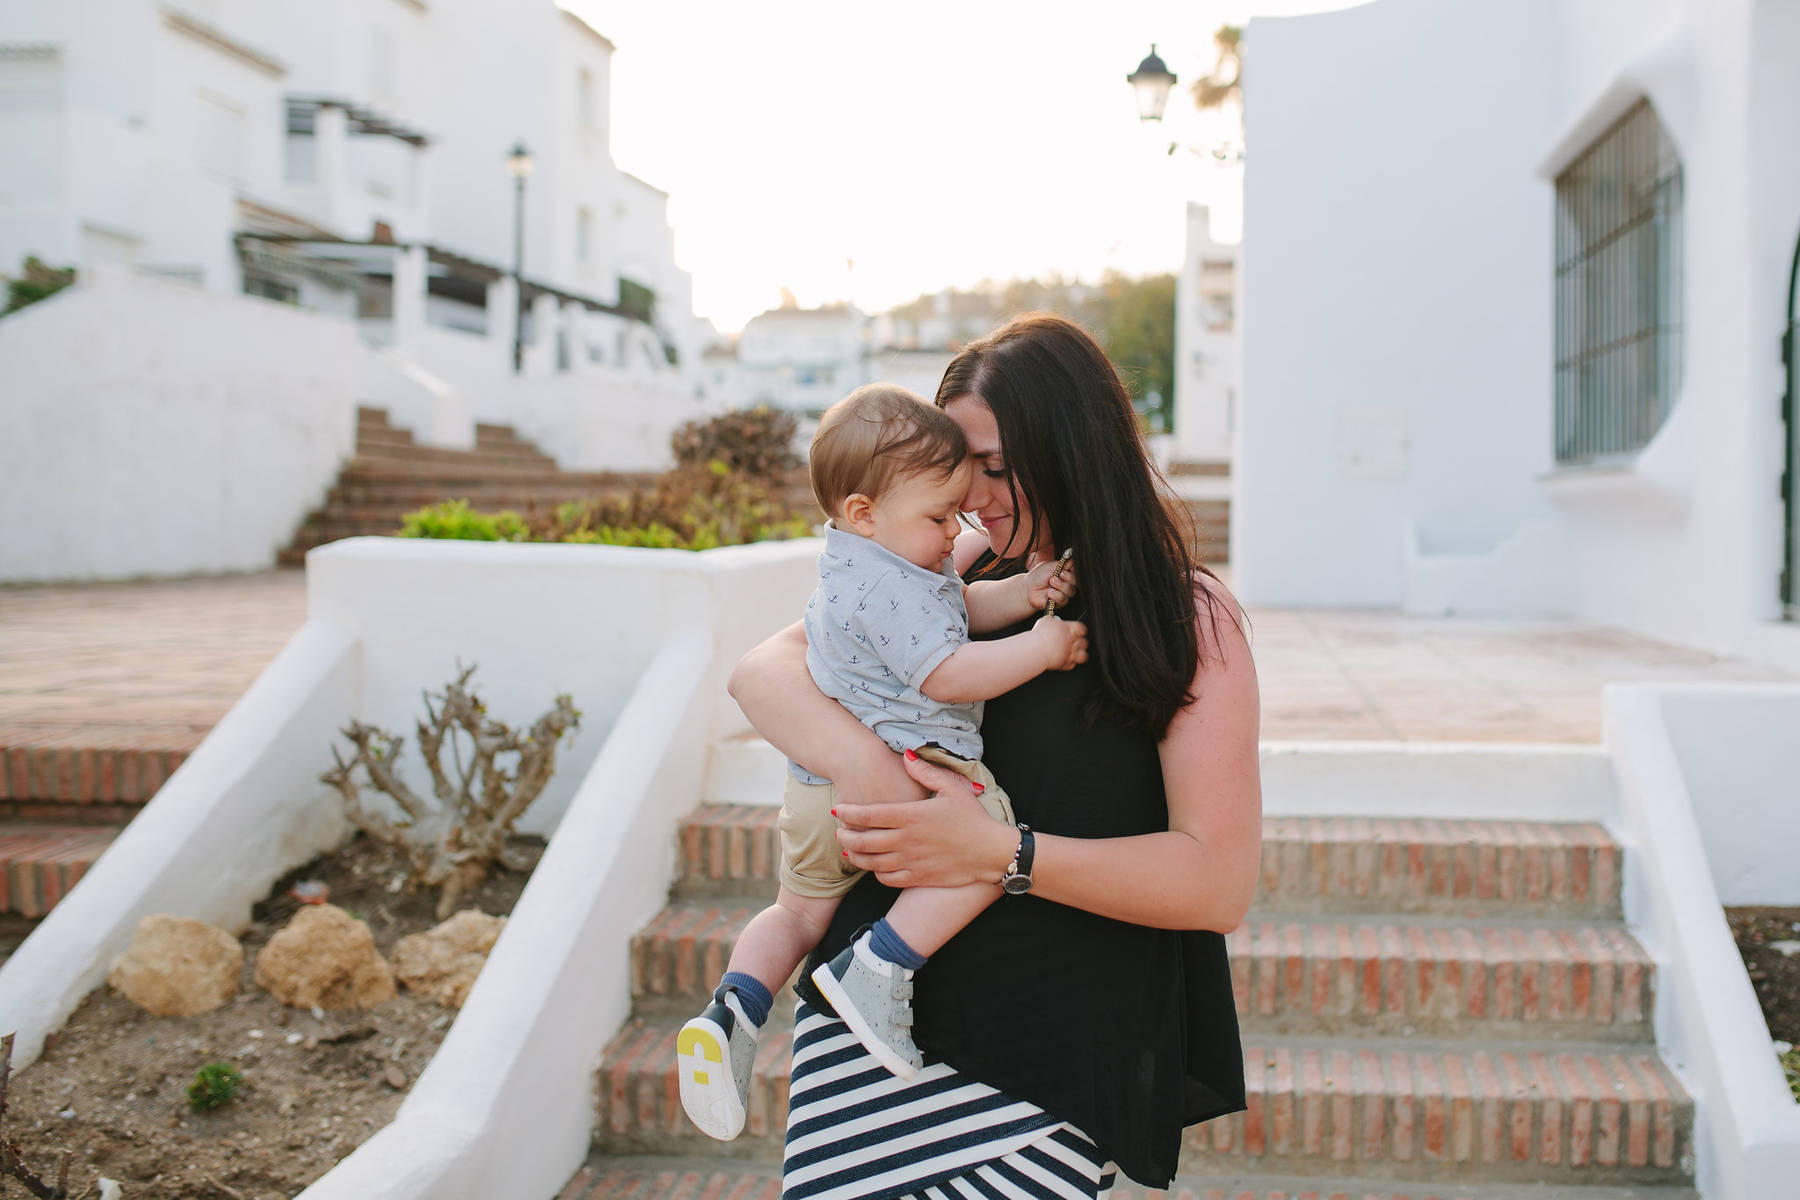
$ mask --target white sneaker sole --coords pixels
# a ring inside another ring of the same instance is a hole
[[[686,1113],[695,1126],[710,1137],[722,1141],[733,1141],[744,1129],[746,1113],[732,1069],[728,1034],[716,1022],[704,1017],[696,1017],[684,1026],[677,1037],[677,1065],[680,1095]]]
[[[918,1075],[920,1068],[902,1058],[883,1042],[875,1036],[867,1021],[855,1007],[837,978],[829,969],[829,964],[823,964],[812,975],[812,980],[870,1055],[895,1076],[904,1081],[910,1081]]]

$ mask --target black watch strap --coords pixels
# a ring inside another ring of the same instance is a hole
[[[1000,881],[1004,892],[1015,895],[1024,894],[1030,891],[1032,884],[1031,874],[1035,855],[1035,837],[1028,825],[1018,823],[1021,839],[1013,860]]]

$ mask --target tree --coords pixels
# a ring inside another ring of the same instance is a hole
[[[1197,107],[1203,111],[1217,110],[1231,101],[1242,107],[1242,26],[1222,25],[1215,31],[1214,38],[1217,55],[1213,70],[1209,75],[1198,80],[1191,86],[1191,94]]]
[[[1133,278],[1109,271],[1102,281],[1093,328],[1104,350],[1120,370],[1132,399],[1149,421],[1152,431],[1162,432],[1172,428],[1176,315],[1176,280],[1173,273]]]

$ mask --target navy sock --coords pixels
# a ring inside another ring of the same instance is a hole
[[[870,950],[878,957],[907,970],[917,970],[927,963],[927,956],[921,955],[910,947],[893,928],[885,917],[874,923],[871,931]]]
[[[766,1022],[774,1000],[768,988],[755,978],[742,972],[726,972],[716,995],[722,1001],[724,991],[728,989],[735,990],[746,1018],[759,1028]]]

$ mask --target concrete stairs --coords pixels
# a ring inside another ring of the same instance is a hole
[[[1691,1200],[1692,1102],[1650,1042],[1656,976],[1652,959],[1620,923],[1620,848],[1600,825],[1522,822],[1278,817],[1265,820],[1262,873],[1252,917],[1228,939],[1247,1064],[1248,1111],[1188,1130],[1180,1179],[1165,1195],[1203,1200],[1524,1200]],[[747,1133],[732,1144],[714,1143],[690,1127],[679,1104],[673,1043],[678,1026],[703,1005],[745,920],[774,894],[775,809],[758,805],[704,804],[679,829],[678,878],[669,905],[635,937],[630,957],[635,1014],[606,1051],[599,1071],[595,1154],[562,1193],[563,1200],[749,1200],[777,1195],[792,1022],[791,992],[784,992],[756,1061]],[[1121,1180],[1117,1197],[1158,1196]]]
[[[653,477],[627,473],[562,471],[553,459],[505,425],[477,424],[474,450],[455,450],[416,445],[411,432],[391,425],[385,410],[361,406],[358,411],[356,453],[327,494],[324,506],[310,514],[277,560],[284,566],[303,565],[306,550],[341,538],[370,535],[389,536],[398,531],[405,513],[449,499],[463,499],[478,510],[547,511],[561,502],[620,493]]]
[[[32,919],[43,916],[70,890],[116,835],[176,769],[190,750],[135,746],[77,746],[52,744],[0,746],[0,913]]]

